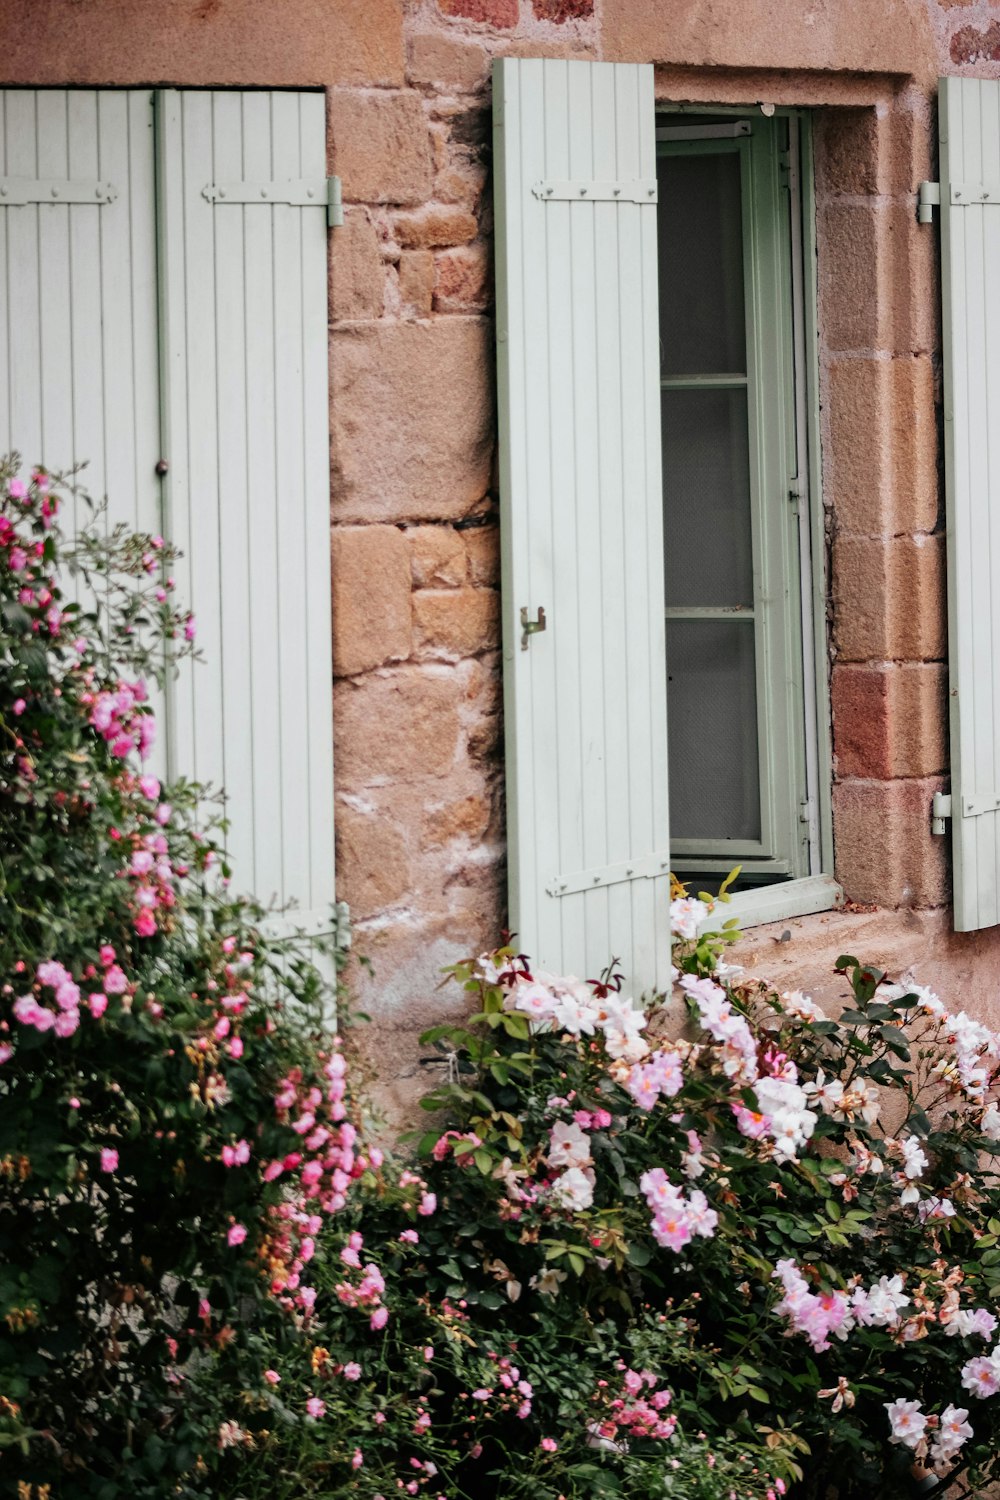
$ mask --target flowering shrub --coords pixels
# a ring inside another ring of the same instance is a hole
[[[349,1186],[370,1164],[356,1152],[338,1040],[322,1032],[323,982],[303,949],[267,946],[253,904],[230,896],[219,850],[192,821],[196,787],[164,787],[142,768],[156,730],[146,684],[192,643],[193,621],[171,603],[170,549],[159,539],[88,531],[72,547],[60,533],[57,489],[43,471],[24,484],[12,463],[0,469],[0,1321],[0,1469],[5,1493],[86,1495],[210,1495],[232,1439],[233,1416],[222,1408],[228,1367],[238,1362],[244,1341],[265,1332],[277,1350],[293,1344],[315,1295],[309,1270],[318,1231],[345,1203]]]
[[[651,1496],[905,1496],[920,1476],[939,1493],[978,1494],[996,1468],[1000,1423],[1000,1352],[994,1308],[1000,1283],[1000,1196],[988,1160],[1000,1136],[996,1087],[1000,1038],[919,986],[895,984],[847,956],[838,963],[852,998],[835,1019],[800,993],[781,995],[721,963],[724,939],[694,937],[705,907],[681,895],[673,904],[677,992],[689,1011],[686,1028],[668,1003],[640,1009],[615,986],[541,974],[509,947],[454,967],[475,1011],[465,1026],[440,1026],[426,1036],[446,1052],[449,1077],[423,1101],[445,1120],[419,1140],[418,1163],[354,1202],[351,1232],[331,1226],[331,1259],[318,1271],[312,1367],[288,1375],[297,1396],[313,1395],[324,1448],[312,1450],[326,1494],[539,1497]]]

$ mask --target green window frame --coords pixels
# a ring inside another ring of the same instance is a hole
[[[739,163],[741,249],[746,350],[745,373],[661,373],[661,391],[746,390],[752,588],[750,603],[696,605],[665,600],[668,677],[672,630],[685,621],[738,622],[753,633],[759,836],[675,835],[671,841],[672,865],[681,878],[703,876],[706,882],[740,864],[742,890],[817,877],[832,866],[822,524],[819,487],[811,147],[808,116],[792,110],[763,114],[688,111],[657,115],[657,155],[659,159],[734,156]],[[671,721],[671,752],[697,749],[697,724]],[[671,547],[670,463],[666,430],[664,442],[665,546]],[[684,212],[661,172],[659,214]],[[661,301],[670,298],[669,267],[660,258]],[[816,907],[830,904],[830,891],[813,893]],[[671,774],[671,800],[676,825],[678,800]]]

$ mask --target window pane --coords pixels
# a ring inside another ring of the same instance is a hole
[[[755,673],[754,627],[751,621],[667,621],[670,830],[674,838],[759,840],[761,831]]]
[[[753,581],[746,389],[730,390],[665,390],[661,393],[662,421],[666,603],[671,606],[752,605]]]
[[[743,275],[740,155],[736,152],[659,157],[658,161],[661,368],[663,375],[746,372]]]

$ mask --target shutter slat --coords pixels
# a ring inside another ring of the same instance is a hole
[[[166,370],[171,372],[166,394],[170,431],[186,423],[188,447],[171,454],[171,493],[190,557],[189,587],[205,658],[218,664],[209,674],[201,664],[184,671],[177,695],[176,769],[226,787],[231,827],[226,843],[236,889],[307,912],[328,911],[334,899],[326,330],[326,204],[209,201],[202,195],[205,184],[295,180],[323,173],[325,141],[323,97],[291,94],[166,94],[160,107],[166,159],[162,216]]]
[[[553,897],[545,890],[559,877],[667,852],[666,679],[664,654],[655,207],[631,201],[540,200],[531,190],[538,181],[631,182],[656,177],[652,69],[643,66],[504,59],[495,64],[497,259],[507,759],[512,920],[523,948],[544,966],[593,975],[616,955],[635,991],[668,983],[667,877],[635,878]],[[548,627],[521,650],[520,609],[546,608]]]
[[[967,801],[990,801],[1000,789],[1000,445],[995,440],[1000,418],[1000,204],[952,204],[951,185],[995,180],[1000,170],[1000,81],[949,78],[941,81],[940,101],[946,490],[948,521],[949,640],[955,927],[962,931],[1000,924],[1000,815],[993,811],[965,816]]]

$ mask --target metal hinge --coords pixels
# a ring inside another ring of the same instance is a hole
[[[21,206],[44,203],[59,204],[103,204],[112,202],[117,196],[118,190],[112,183],[105,181],[93,181],[4,177],[0,181],[0,206]]]
[[[545,886],[547,894],[557,898],[632,880],[658,878],[668,875],[670,868],[670,855],[654,853],[637,859],[557,877]]]
[[[529,612],[527,607],[520,607],[520,619],[522,635],[521,640],[521,651],[527,651],[530,638],[535,633],[545,632],[547,626],[545,610],[541,605],[538,609],[537,619],[533,620],[529,619]]]
[[[940,188],[940,183],[935,181],[923,181],[918,185],[917,218],[920,223],[933,223],[933,209],[940,206],[941,199]]]
[[[814,815],[814,805],[812,799],[803,799],[799,805],[799,819],[800,823],[807,825],[812,822]]]
[[[278,204],[303,207],[326,206],[328,227],[337,227],[343,224],[343,216],[341,182],[337,176],[324,179],[306,179],[275,181],[208,183],[202,190],[202,196],[215,206],[262,204],[269,206]]]
[[[1000,204],[1000,182],[982,182],[952,185],[950,192],[950,201],[953,206],[972,207],[988,204]]]
[[[589,181],[544,180],[535,183],[532,188],[533,195],[545,202],[564,201],[604,201],[627,202],[656,205],[657,199],[657,184],[655,180]]]
[[[931,819],[931,834],[941,836],[945,834],[945,821],[952,817],[952,799],[950,795],[938,792],[932,796]]]

